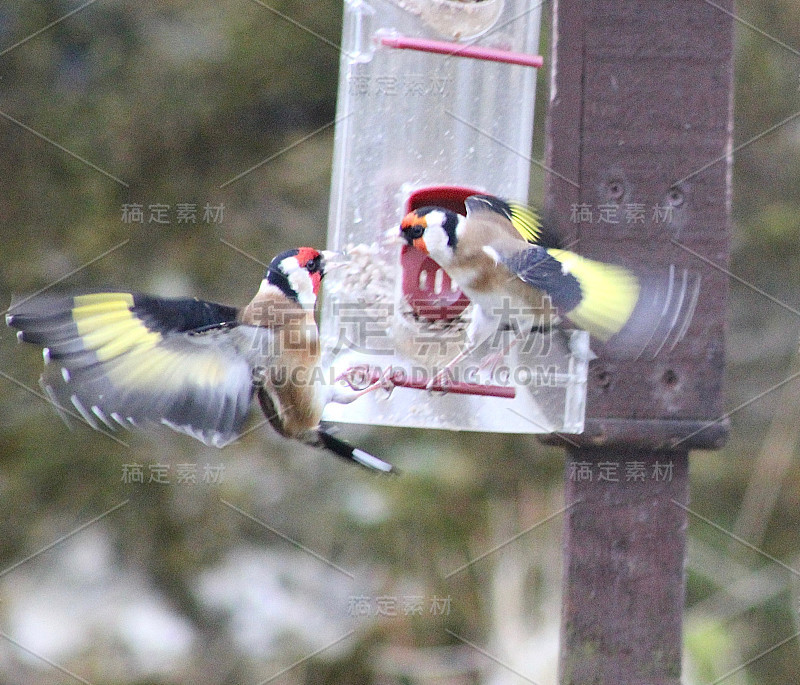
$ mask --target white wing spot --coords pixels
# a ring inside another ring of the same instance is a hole
[[[91,409],[94,414],[103,421],[103,423],[113,430],[114,428],[108,418],[99,406],[95,405],[92,405]]]
[[[501,261],[500,255],[493,247],[489,246],[483,246],[482,250],[497,264]]]
[[[126,429],[129,429],[128,425],[124,422],[124,420],[118,412],[113,412],[112,411],[111,416],[118,424]]]
[[[70,398],[71,402],[80,414],[89,425],[96,430],[99,430],[99,426],[94,419],[94,418],[86,409],[82,403],[74,393]]]

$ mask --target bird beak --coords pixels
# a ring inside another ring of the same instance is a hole
[[[324,261],[326,271],[330,271],[344,267],[347,263],[343,254],[335,251],[323,250],[319,252],[322,256]]]
[[[387,230],[384,234],[384,242],[387,246],[391,247],[407,243],[406,242],[401,234],[396,227],[391,227],[393,228]]]

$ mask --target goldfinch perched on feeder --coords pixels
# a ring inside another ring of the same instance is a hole
[[[639,297],[640,287],[638,279],[625,268],[588,259],[558,247],[555,237],[544,230],[538,216],[529,208],[488,195],[474,195],[465,200],[466,216],[438,207],[423,207],[407,214],[401,224],[401,236],[408,244],[427,254],[443,268],[475,305],[475,310],[467,332],[467,343],[464,351],[446,365],[446,369],[461,360],[499,327],[510,310],[515,313],[520,334],[541,327],[543,321],[558,322],[564,317],[604,341],[619,333],[630,319]]]
[[[5,322],[18,330],[18,340],[43,346],[46,368],[40,384],[60,413],[79,418],[98,430],[127,429],[149,421],[161,423],[210,445],[223,446],[238,436],[256,396],[268,421],[279,434],[309,444],[378,471],[391,472],[391,465],[328,434],[318,425],[326,401],[348,402],[365,393],[324,384],[320,368],[320,345],[313,311],[330,253],[304,247],[281,253],[273,259],[254,299],[242,309],[190,298],[168,299],[135,293],[105,292],[85,295],[15,298]]]

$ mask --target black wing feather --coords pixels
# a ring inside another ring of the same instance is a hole
[[[583,299],[583,295],[580,282],[573,274],[564,272],[562,264],[548,253],[544,248],[537,246],[532,247],[506,256],[500,255],[501,262],[524,282],[546,293],[550,298],[553,305],[557,307],[562,314],[568,313],[579,305]]]
[[[176,298],[172,299],[162,298],[137,293],[133,295],[134,303],[132,310],[139,318],[146,322],[148,328],[162,332],[183,332],[206,328],[217,325],[236,321],[238,312],[237,308],[212,302],[204,301],[193,298]]]

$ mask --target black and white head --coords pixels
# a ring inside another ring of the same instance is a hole
[[[264,282],[281,290],[286,297],[297,302],[305,308],[313,309],[325,273],[326,259],[330,259],[334,253],[326,251],[319,251],[313,248],[301,247],[285,251],[276,256],[271,262],[265,275]]]
[[[431,256],[437,263],[446,268],[452,261],[458,242],[458,238],[466,218],[450,210],[439,207],[424,207],[409,212],[404,218],[401,224],[401,235],[408,244]]]

